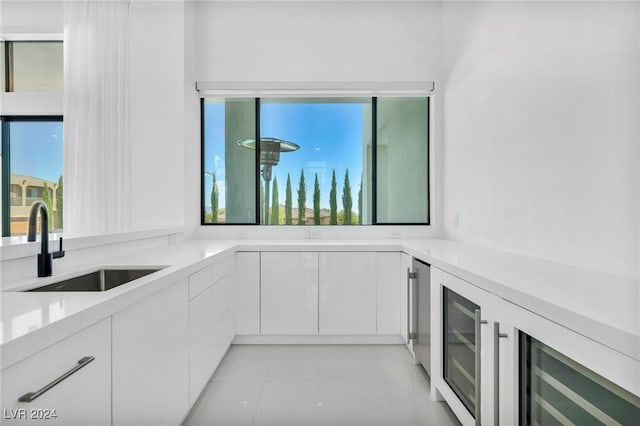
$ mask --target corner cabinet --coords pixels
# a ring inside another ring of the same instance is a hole
[[[492,294],[468,282],[436,268],[432,268],[432,333],[436,343],[432,348],[432,395],[437,399],[444,399],[463,425],[535,425],[574,424],[635,425],[640,415],[640,362],[593,340]]]
[[[188,289],[187,280],[184,279],[113,315],[113,376],[112,389],[114,426],[135,426],[144,424],[163,425],[178,425],[189,410],[189,355],[188,348],[189,336]]]
[[[111,318],[106,318],[93,325],[46,348],[8,367],[1,371],[2,409],[2,425],[32,425],[39,424],[73,426],[84,426],[88,425],[111,426]]]

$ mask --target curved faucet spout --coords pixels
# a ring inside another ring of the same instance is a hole
[[[62,247],[62,238],[60,238],[60,246],[58,252],[50,253],[48,248],[49,236],[49,217],[46,205],[41,201],[36,201],[31,207],[29,215],[28,230],[27,240],[31,242],[36,240],[36,227],[38,214],[40,214],[41,222],[41,252],[38,256],[38,277],[52,276],[52,259],[63,257],[65,253]]]
[[[41,221],[41,253],[48,253],[49,214],[45,203],[38,201],[33,203],[30,210],[28,224],[28,234],[27,241],[36,241],[36,229],[38,212],[40,213]]]

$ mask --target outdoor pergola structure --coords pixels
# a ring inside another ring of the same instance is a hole
[[[268,225],[269,219],[269,209],[270,187],[270,182],[272,178],[272,168],[279,163],[281,152],[291,152],[299,150],[300,146],[292,142],[270,137],[260,138],[259,151],[260,154],[261,174],[265,182],[265,196],[264,223]],[[245,148],[255,150],[256,148],[256,143],[255,139],[244,139],[237,141],[237,144]]]

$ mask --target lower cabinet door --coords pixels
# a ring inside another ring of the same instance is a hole
[[[113,315],[113,426],[170,425],[178,425],[187,413],[189,406],[189,338],[188,285],[185,279]]]
[[[206,336],[190,353],[189,389],[190,401],[190,407],[194,404],[213,373],[224,353],[220,349],[212,332],[210,329]]]
[[[375,252],[321,252],[320,256],[319,287],[319,333],[326,335],[367,335],[376,334],[377,321],[376,317],[377,305],[376,275],[377,269]]]
[[[310,252],[262,252],[261,260],[261,335],[313,335],[318,333],[318,253]]]
[[[111,318],[109,317],[1,371],[2,415],[0,421],[1,425],[43,425],[84,426],[88,425],[105,426],[111,425]],[[38,396],[39,391],[59,379],[63,379],[57,384]],[[34,399],[30,402],[20,402],[19,398],[31,393]]]
[[[260,329],[260,253],[256,252],[237,252],[236,257],[235,270],[233,286],[233,291],[235,300],[233,304],[235,312],[237,335],[260,335]]]

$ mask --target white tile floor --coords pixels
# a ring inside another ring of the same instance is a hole
[[[443,426],[459,424],[445,403],[431,401],[428,379],[421,368],[412,364],[410,355],[404,346],[398,345],[344,345],[319,346],[313,345],[275,346],[233,345],[182,426],[222,425],[227,426],[241,425],[352,426],[408,426],[420,425]]]

